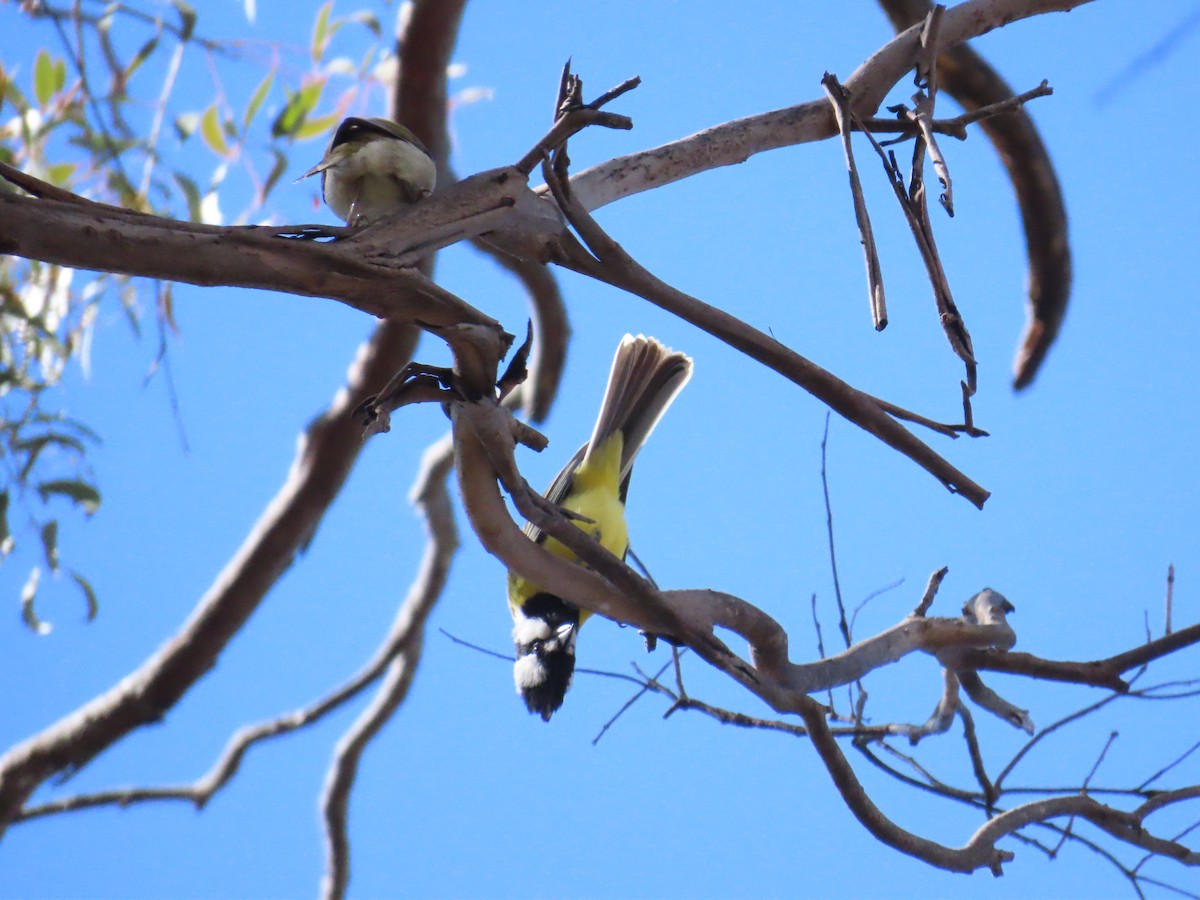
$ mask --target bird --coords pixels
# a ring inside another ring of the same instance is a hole
[[[576,519],[573,523],[623,560],[629,548],[625,504],[634,459],[671,403],[691,377],[693,364],[688,356],[669,349],[653,337],[626,335],[618,346],[592,435],[556,476],[545,495],[549,501],[588,520]],[[562,703],[574,674],[577,632],[590,613],[547,591],[510,570],[508,574],[508,601],[514,624],[513,635],[516,657],[514,676],[516,687],[530,713],[548,721]],[[530,523],[525,526],[526,535],[560,557],[579,562],[571,551]]]
[[[430,194],[436,184],[436,166],[430,152],[408,128],[390,119],[347,117],[338,125],[322,161],[295,180],[302,180],[316,174],[321,173],[324,200],[337,216],[352,227],[366,225],[409,205]]]

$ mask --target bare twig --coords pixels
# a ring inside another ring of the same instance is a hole
[[[1032,383],[1062,324],[1070,294],[1072,270],[1064,199],[1050,155],[1028,113],[1014,106],[1000,115],[989,115],[982,124],[1010,178],[1020,209],[1029,261],[1028,298],[1030,316],[1014,362],[1014,388],[1020,390]],[[943,45],[937,58],[941,88],[953,96],[970,114],[1013,99],[1013,89],[970,45]],[[879,0],[898,32],[925,18],[933,4],[932,0]]]
[[[822,84],[833,108],[848,170],[850,186],[856,221],[865,258],[870,306],[875,329],[879,331],[886,327],[888,319],[880,261],[860,178],[853,154],[851,139],[851,119],[849,115],[849,98],[840,83],[827,72],[822,79]]]
[[[547,155],[563,146],[569,138],[590,125],[625,130],[632,129],[633,123],[627,116],[601,111],[601,107],[638,86],[641,78],[634,77],[607,91],[589,104],[582,101],[582,80],[570,72],[569,60],[563,71],[559,100],[556,105],[557,117],[550,131],[516,164],[515,168],[528,176],[540,164]]]
[[[906,187],[894,155],[883,148],[870,132],[863,131],[880,158],[893,190],[909,224],[932,286],[940,322],[952,349],[964,364],[966,371],[964,399],[976,391],[977,371],[970,335],[955,304],[937,249],[928,212],[922,174],[925,143],[922,139],[915,142],[910,184]],[[965,417],[966,426],[973,428],[968,408]],[[827,78],[836,83],[836,77],[827,74]]]
[[[1164,634],[1169,636],[1172,632],[1173,604],[1173,591],[1175,579],[1175,568],[1173,563],[1168,566],[1164,616]]]
[[[821,466],[820,470],[826,516],[826,527],[830,565],[839,617],[839,626],[846,648],[852,645],[852,639],[850,629],[848,624],[839,580],[835,548],[832,509],[829,491],[827,465],[827,455],[830,417],[827,411],[821,445]]]

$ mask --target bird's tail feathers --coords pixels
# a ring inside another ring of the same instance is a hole
[[[588,452],[618,430],[624,432],[621,465],[621,479],[626,477],[638,452],[676,396],[692,375],[692,360],[682,352],[671,351],[654,337],[627,335],[622,340],[615,354],[605,394],[593,433],[588,445]]]

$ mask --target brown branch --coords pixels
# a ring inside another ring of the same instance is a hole
[[[412,353],[418,332],[402,322],[384,322],[358,357],[347,384],[328,411],[310,425],[287,482],[178,634],[126,679],[61,721],[10,750],[0,761],[0,832],[19,815],[26,798],[47,779],[82,766],[138,726],[157,721],[207,671],[297,553],[310,541],[324,512],[343,484],[361,448],[361,428],[348,413],[371,388],[383,383]],[[242,283],[334,297],[380,315],[416,316],[430,323],[493,322],[414,271],[368,265],[358,256],[392,226],[363,229],[361,247],[348,240],[332,245],[278,240],[263,230],[195,226],[117,210],[81,209],[78,204],[0,194],[0,241],[0,250],[42,258],[60,252],[77,258],[61,263],[112,269],[115,259],[134,273],[175,279],[182,268],[202,284]],[[440,216],[452,220],[478,200],[464,199],[480,185],[454,193]],[[523,182],[500,174],[500,189],[491,201],[497,210],[511,206],[512,187]],[[432,200],[417,205],[425,218],[435,205]],[[444,104],[436,111],[444,130]]]
[[[851,140],[851,119],[849,115],[849,99],[844,89],[830,73],[826,72],[821,82],[832,105],[848,170],[849,180],[856,221],[865,258],[870,306],[875,330],[880,331],[887,327],[888,320],[880,260],[857,166],[854,158]]]
[[[946,656],[942,661],[963,668],[1002,672],[1045,680],[1056,681],[1102,687],[1121,692],[1129,690],[1129,684],[1121,678],[1120,674],[1200,642],[1200,623],[1172,633],[1106,659],[1080,662],[1044,659],[1027,653],[966,649],[952,651],[954,657]]]
[[[380,677],[393,661],[413,640],[413,628],[424,625],[407,603],[402,608],[372,659],[344,684],[311,705],[274,719],[241,729],[232,736],[221,755],[205,774],[191,784],[144,788],[124,788],[62,798],[22,810],[18,822],[65,812],[111,805],[123,807],[149,801],[182,800],[202,810],[212,797],[236,775],[245,756],[255,744],[314,725],[353,699]],[[431,547],[416,584],[432,584],[437,579],[443,582],[458,541],[452,517],[427,515],[431,535]],[[427,450],[413,497],[418,507],[439,512],[438,506],[444,503],[434,494],[436,488],[445,493],[444,481],[453,462],[447,437]]]
[[[883,843],[909,855],[945,870],[970,873],[980,868],[987,868],[998,874],[1003,864],[1012,859],[1012,853],[994,848],[994,843],[974,840],[960,849],[946,847],[902,829],[887,818],[870,799],[828,728],[820,709],[812,700],[800,711],[811,740],[840,794],[852,813],[869,832]]]
[[[933,133],[946,135],[961,141],[968,137],[967,126],[991,117],[1018,109],[1034,99],[1053,95],[1054,91],[1044,79],[1040,85],[1022,93],[994,103],[988,104],[949,118],[929,120],[928,127]],[[852,130],[865,130],[874,133],[900,133],[900,137],[886,141],[885,145],[916,136],[922,133],[922,125],[909,117],[890,117],[863,116],[858,118],[859,125],[852,124]]]
[[[633,126],[632,120],[626,116],[600,111],[603,106],[620,96],[636,88],[640,83],[640,78],[635,77],[628,79],[589,103],[582,102],[582,80],[570,72],[570,61],[564,67],[559,100],[556,106],[556,118],[549,132],[527,153],[516,163],[515,168],[527,176],[537,167],[548,154],[563,147],[570,137],[593,125],[621,130],[630,130]]]
[[[521,388],[521,407],[525,416],[535,422],[541,422],[547,417],[555,401],[565,367],[571,332],[567,311],[558,282],[553,273],[539,263],[513,257],[485,241],[477,241],[477,246],[518,279],[524,287],[529,298],[534,322],[534,343],[529,366],[529,376]]]
[[[322,897],[343,898],[349,881],[349,841],[347,831],[349,796],[357,774],[358,763],[368,744],[403,702],[422,653],[425,620],[442,591],[458,538],[445,483],[452,457],[449,446],[444,442],[428,449],[414,494],[425,515],[430,536],[421,570],[400,611],[400,617],[411,622],[403,650],[394,656],[376,696],[339,742],[326,777],[322,800],[326,845],[326,867],[322,882]],[[400,68],[392,99],[392,118],[405,123],[428,146],[438,165],[439,177],[447,176],[450,144],[447,120],[447,70],[457,39],[465,0],[420,0],[407,10],[405,26],[396,40]],[[420,208],[462,189],[464,182],[452,183],[447,177],[433,197],[413,207]],[[429,324],[457,327],[472,320]],[[432,273],[432,259],[424,259],[426,275]]]
[[[448,436],[427,449],[413,493],[415,503],[426,518],[429,540],[421,567],[394,622],[387,643],[387,671],[374,699],[340,740],[328,772],[321,802],[326,831],[326,869],[322,885],[322,896],[328,898],[343,897],[349,881],[349,844],[347,826],[350,794],[362,755],[369,743],[405,699],[421,657],[427,618],[444,589],[451,562],[459,543],[452,504],[446,484],[453,462],[452,448]]]
[[[912,613],[913,617],[924,617],[931,607],[937,592],[948,571],[948,567],[942,567],[931,574],[929,578],[921,600]]]
[[[1014,363],[1014,388],[1021,389],[1032,383],[1061,326],[1070,296],[1072,269],[1064,198],[1049,153],[1028,113],[1016,107],[1002,115],[990,116],[981,125],[996,149],[1012,183],[1021,214],[1029,263],[1028,300],[1030,317]],[[950,47],[943,45],[938,58],[940,85],[970,113],[1012,98],[1013,90],[976,50],[966,45]],[[922,20],[933,5],[932,0],[879,0],[896,30],[903,30]]]
[[[1028,711],[1015,706],[1000,696],[983,682],[976,671],[958,669],[957,674],[962,688],[976,705],[1012,725],[1032,735],[1036,730]]]
[[[976,391],[977,369],[970,335],[955,303],[937,248],[929,215],[923,176],[923,162],[926,145],[924,138],[915,142],[910,181],[906,187],[893,153],[885,150],[870,132],[862,129],[881,160],[891,186],[908,223],[925,266],[935,299],[939,320],[952,349],[964,364],[967,373],[963,389],[965,426],[973,431],[969,399]],[[827,79],[836,84],[838,79],[827,73]]]
[[[757,153],[835,137],[839,133],[827,98],[823,98],[723,123],[659,147],[612,159],[579,174],[572,179],[572,190],[586,209],[593,210],[630,195],[659,187],[714,168],[742,163]],[[946,10],[940,27],[941,47],[950,48],[1012,22],[1050,12],[1071,10],[1091,0],[970,0]],[[919,27],[905,31],[875,53],[844,82],[854,101],[854,112],[860,117],[873,116],[892,88],[912,69],[919,52]],[[941,62],[943,88],[948,83],[945,62]]]
[[[720,309],[673,288],[646,271],[597,225],[573,192],[569,195],[559,188],[555,198],[573,226],[587,243],[591,253],[568,241],[563,241],[563,254],[556,262],[638,295],[702,329],[801,386],[838,413],[863,428],[926,469],[953,492],[961,494],[980,509],[990,494],[944,459],[883,411],[876,399],[856,389],[779,342]],[[548,169],[543,171],[553,181]]]
[[[240,286],[334,299],[375,316],[447,325],[459,322],[491,323],[492,319],[420,276],[413,268],[439,247],[497,227],[523,214],[515,210],[529,193],[525,181],[508,168],[472,177],[374,226],[358,230],[352,238],[329,243],[279,239],[278,234],[289,229],[197,225],[123,210],[51,199],[38,199],[0,190],[0,252],[60,265],[209,286]]]
[[[331,407],[309,427],[286,482],[179,632],[142,665],[108,691],[0,757],[0,831],[19,816],[26,799],[41,784],[58,774],[79,769],[107,748],[140,726],[157,722],[214,665],[228,642],[235,636],[273,584],[291,564],[297,552],[311,540],[323,514],[343,484],[361,447],[360,429],[348,414],[367,384],[374,382],[415,346],[415,330],[400,324],[383,327],[359,358],[349,376],[349,390],[340,392]]]
[[[918,92],[913,96],[914,109],[911,115],[919,129],[921,137],[914,155],[913,182],[917,181],[921,175],[915,170],[922,151],[927,153],[944,190],[939,200],[950,216],[954,215],[952,188],[948,165],[937,144],[932,123],[938,88],[938,76],[937,59],[941,22],[946,7],[936,4],[924,19],[920,36],[920,50],[917,63]]]
[[[959,705],[957,712],[963,723],[963,736],[968,748],[968,754],[971,761],[973,773],[982,792],[987,811],[990,815],[994,810],[994,804],[998,795],[998,791],[988,775],[975,728],[973,716],[966,706]]]

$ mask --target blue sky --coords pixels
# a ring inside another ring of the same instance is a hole
[[[1196,621],[1197,508],[1195,302],[1195,127],[1182,101],[1199,93],[1194,35],[1101,105],[1096,96],[1188,14],[1190,3],[1108,3],[1009,26],[976,44],[1019,90],[1049,79],[1056,93],[1031,108],[1059,169],[1068,202],[1077,281],[1064,331],[1033,390],[1015,397],[1008,387],[1012,352],[1024,319],[1024,254],[1015,205],[993,152],[981,135],[944,146],[955,182],[957,217],[934,222],[945,265],[981,364],[975,417],[991,438],[927,441],[994,494],[982,513],[853,425],[832,419],[828,463],[843,594],[852,607],[876,589],[904,580],[859,613],[858,638],[891,626],[914,607],[931,570],[951,568],[933,611],[948,616],[984,585],[1014,602],[1018,649],[1061,660],[1108,656],[1159,630],[1167,565],[1177,565],[1176,623]],[[507,664],[454,644],[437,629],[504,653],[510,645],[503,568],[466,534],[408,702],[366,753],[351,809],[354,897],[1116,896],[1129,891],[1112,867],[1075,845],[1053,862],[1019,844],[1003,879],[946,875],[876,844],[845,810],[808,743],[777,734],[741,731],[643,699],[594,747],[591,740],[631,693],[628,683],[581,675],[550,725],[524,713]],[[303,425],[331,399],[372,321],[329,300],[180,286],[171,362],[189,449],[183,450],[161,376],[142,386],[156,349],[153,338],[134,339],[115,306],[102,310],[91,375],[69,372],[63,404],[105,437],[91,459],[106,501],[93,521],[64,526],[64,552],[96,585],[102,610],[91,624],[69,586],[50,585],[38,609],[56,628],[40,638],[19,623],[20,558],[0,571],[13,614],[0,622],[0,746],[6,747],[54,721],[128,673],[179,626],[284,479]],[[625,331],[652,334],[694,356],[696,373],[640,457],[628,505],[633,544],[661,586],[726,589],[767,609],[791,631],[794,660],[816,655],[808,598],[815,593],[829,647],[836,629],[819,472],[824,407],[794,386],[639,299],[562,272],[575,339],[547,451],[519,459],[531,483],[544,485],[590,431],[613,349]],[[886,332],[872,331],[840,147],[829,141],[778,151],[604,208],[599,221],[658,277],[741,316],[858,387],[945,421],[959,416],[959,365],[945,345],[918,256],[881,174],[863,164],[892,312]],[[571,143],[575,170],[737,117],[818,97],[822,71],[846,76],[891,35],[881,12],[804,4],[610,3],[564,12],[561,3],[469,7],[454,60],[467,68],[455,89],[487,88],[491,96],[454,110],[455,169],[465,173],[513,162],[545,131],[561,64],[570,55],[591,96],[635,74],[644,84],[613,107],[635,119],[633,132],[588,132]],[[405,500],[417,458],[447,425],[433,407],[404,409],[388,435],[374,438],[314,541],[211,672],[159,726],[141,731],[43,798],[122,785],[187,782],[205,772],[236,728],[305,705],[351,675],[373,651],[405,593],[423,548],[422,527]],[[13,827],[0,845],[0,897],[225,897],[313,895],[323,866],[317,798],[334,744],[363,706],[358,702],[309,730],[251,750],[239,776],[200,815],[181,803],[89,812]],[[1095,783],[1132,786],[1198,741],[1196,706],[1127,702],[1045,744],[1018,769],[1023,785],[1079,783],[1115,729],[1120,731]],[[858,771],[885,812],[907,828],[958,846],[981,824],[977,814],[899,787],[862,764]],[[527,318],[522,293],[468,247],[439,256],[439,281],[517,332]],[[924,721],[939,697],[940,671],[923,656],[886,669],[869,680],[871,721]],[[227,1],[201,10],[205,34],[285,41],[302,71],[311,5],[261,3],[253,26]],[[636,634],[595,619],[581,633],[580,666],[625,672],[666,661],[643,653]],[[1101,694],[992,675],[988,682],[1044,726]],[[29,27],[10,4],[0,8],[0,56],[7,70],[29,63],[51,32]],[[278,190],[268,213],[277,221],[333,221],[310,181]],[[693,662],[685,672],[693,696],[761,716],[766,707]],[[956,784],[972,784],[959,731],[921,746],[922,759]],[[1022,744],[1023,735],[977,712],[986,761],[997,771]],[[189,60],[179,109],[201,107],[213,91],[203,60]],[[263,69],[244,63],[224,77],[230,97],[249,96]],[[1150,670],[1153,683],[1195,674],[1194,655]],[[319,140],[297,148],[288,177],[302,174],[322,153]],[[1158,863],[1157,876],[1200,891],[1195,875]],[[356,59],[363,46],[348,28],[333,46]],[[445,347],[424,341],[419,358],[444,364]],[[216,163],[191,146],[202,180]],[[1178,769],[1178,783],[1196,783],[1196,763]],[[383,113],[378,91],[360,111]]]

